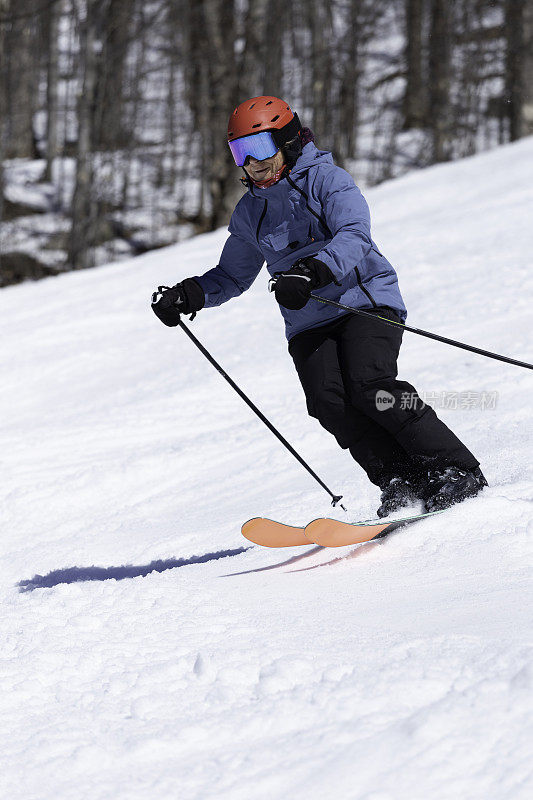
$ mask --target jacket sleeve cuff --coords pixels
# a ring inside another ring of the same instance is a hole
[[[322,283],[322,287],[333,281],[338,286],[346,276],[345,275],[335,262],[334,258],[328,254],[325,250],[317,252],[318,258],[314,258],[314,260],[322,265],[322,269],[320,271],[320,276],[327,275],[326,269],[330,276],[329,281]]]
[[[193,278],[187,278],[182,283],[183,288],[187,298],[188,304],[192,313],[199,311],[205,306],[206,298],[204,291],[197,279]]]
[[[315,277],[315,288],[322,288],[333,282],[337,282],[332,272],[326,263],[320,259],[313,257],[309,257],[303,261],[305,261],[307,265],[313,269]]]

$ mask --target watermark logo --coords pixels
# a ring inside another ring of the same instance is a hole
[[[494,410],[497,406],[499,395],[497,391],[447,391],[443,390],[438,392],[427,391],[415,392],[402,392],[400,398],[400,409],[409,410],[422,408],[426,403],[436,409],[451,410]]]
[[[381,411],[385,411],[388,409],[393,407],[396,401],[395,397],[390,393],[384,390],[377,390],[375,398],[375,402],[377,410]]]
[[[398,409],[403,410],[422,410],[427,404],[435,409],[450,410],[495,410],[498,403],[499,395],[498,391],[475,391],[471,390],[461,391],[442,391],[401,392],[398,397],[385,390],[381,389],[376,392],[375,397],[376,410],[385,411],[393,407],[398,399]]]

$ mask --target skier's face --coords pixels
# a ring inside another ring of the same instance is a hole
[[[284,157],[280,149],[273,157],[262,160],[257,160],[250,156],[248,158],[248,162],[245,166],[245,170],[252,180],[259,182],[272,178],[284,164]]]

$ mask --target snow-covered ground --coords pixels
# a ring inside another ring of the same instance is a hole
[[[490,484],[482,496],[376,543],[330,551],[314,547],[281,551],[251,547],[240,535],[240,524],[252,516],[269,516],[299,525],[331,512],[326,495],[281,447],[179,330],[165,329],[148,308],[151,290],[213,266],[227,234],[222,230],[128,262],[5,289],[0,293],[1,587],[0,797],[12,800],[208,800],[319,800],[524,800],[532,796],[532,670],[530,642],[532,499],[531,372],[405,334],[399,373],[444,408],[438,412],[479,457]],[[475,158],[413,174],[368,192],[377,243],[397,266],[411,324],[525,360],[532,360],[533,138]],[[352,520],[374,516],[379,492],[307,413],[286,347],[281,320],[263,274],[246,295],[218,309],[201,312],[192,325],[197,335],[330,485],[345,496]]]

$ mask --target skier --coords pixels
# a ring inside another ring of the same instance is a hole
[[[404,331],[375,319],[333,308],[310,298],[311,292],[402,323],[407,316],[395,271],[371,238],[369,210],[365,199],[349,174],[334,164],[331,154],[317,149],[311,129],[302,127],[298,117],[282,99],[262,95],[241,103],[230,116],[227,139],[236,164],[243,168],[246,191],[233,212],[219,264],[202,275],[189,278],[159,293],[152,308],[165,325],[177,326],[181,314],[191,314],[223,303],[249,289],[266,261],[273,291],[285,321],[288,346],[306,397],[308,413],[336,438],[381,490],[381,504],[377,511],[380,518],[422,499],[427,511],[442,509],[477,494],[487,483],[473,454],[420,398],[412,385],[397,379],[397,360]]]

